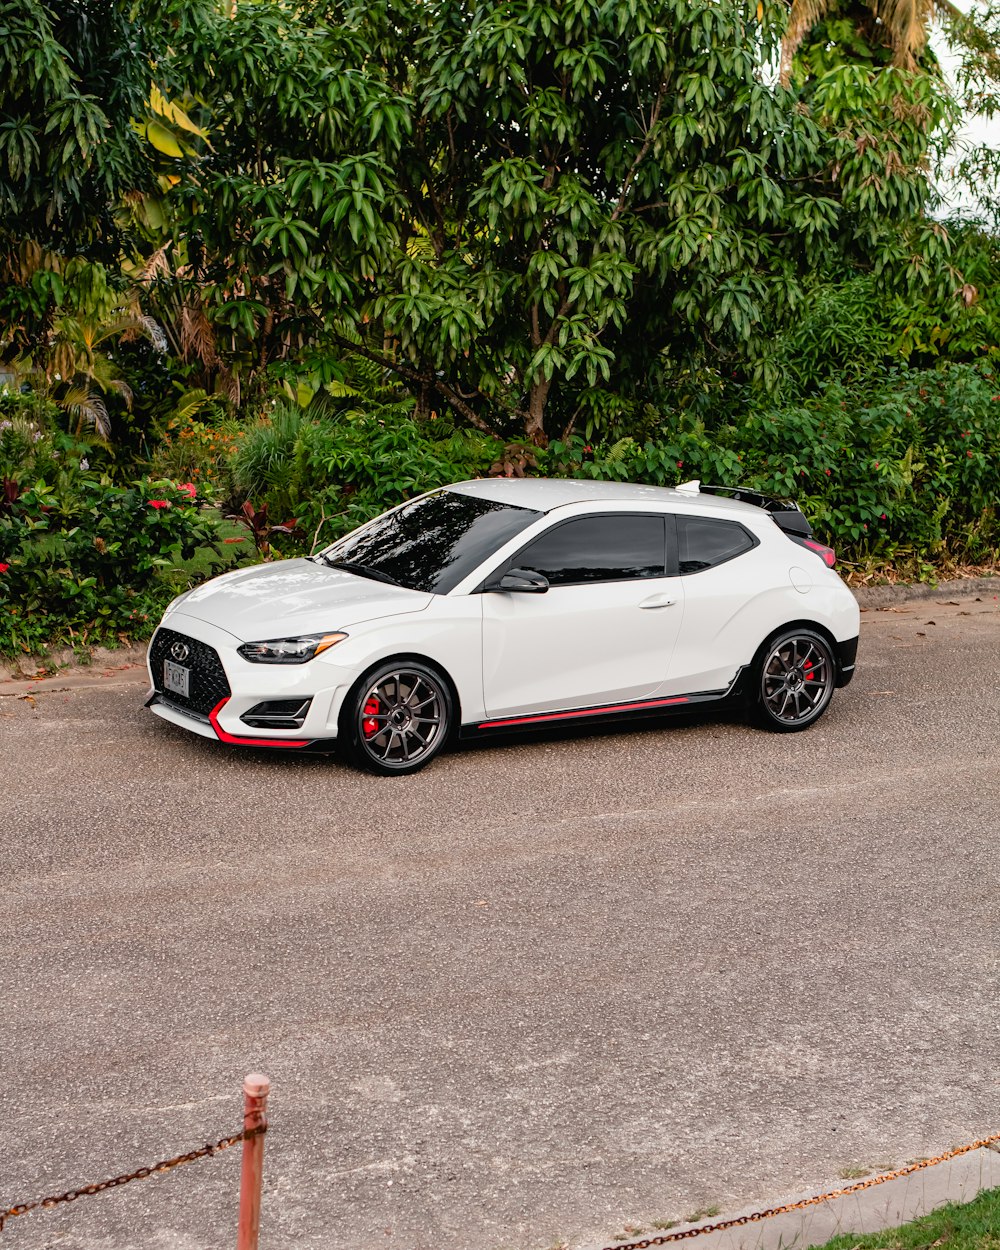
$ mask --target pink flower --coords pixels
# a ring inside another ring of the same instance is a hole
[[[887,514],[883,512],[880,519],[885,520],[887,519]]]
[[[177,487],[178,491],[187,495],[193,499],[197,493],[197,488],[192,482],[182,484],[178,484]]]
[[[684,464],[683,460],[679,460],[677,463],[677,467],[679,468],[683,468],[683,464]]]
[[[10,567],[8,563],[0,563],[0,574],[6,573]]]
[[[164,500],[155,499],[148,501],[149,506],[155,509],[169,508],[171,506],[169,501]]]

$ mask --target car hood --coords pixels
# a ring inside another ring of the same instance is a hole
[[[340,629],[374,619],[425,610],[433,598],[430,594],[393,586],[303,558],[286,560],[227,573],[192,590],[175,601],[164,620],[174,607],[187,616],[210,623],[245,641]]]

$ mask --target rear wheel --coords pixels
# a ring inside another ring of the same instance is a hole
[[[453,720],[453,703],[446,681],[435,670],[413,661],[384,664],[371,672],[353,688],[346,701],[341,717],[341,741],[348,761],[363,769],[384,776],[408,775],[425,766],[439,752],[446,740]]]
[[[756,722],[763,727],[776,732],[795,732],[808,728],[821,716],[828,706],[835,686],[836,668],[831,646],[820,634],[804,629],[792,629],[770,640],[764,648],[754,673],[753,715]]]

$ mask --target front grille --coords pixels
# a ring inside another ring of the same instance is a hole
[[[149,657],[154,686],[165,702],[171,703],[184,710],[207,715],[224,699],[230,697],[231,691],[224,669],[217,653],[212,647],[195,639],[165,628],[160,628],[152,640]],[[188,697],[164,689],[164,659],[179,663],[190,670]],[[171,653],[171,648],[178,643],[188,647],[188,655],[180,662]]]

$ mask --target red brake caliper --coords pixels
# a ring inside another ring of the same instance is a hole
[[[813,680],[813,663],[807,660],[804,664],[803,668],[804,678],[805,681]]]
[[[373,738],[379,731],[379,724],[375,717],[379,711],[380,704],[377,697],[373,696],[366,701],[363,709],[365,718],[362,723],[362,727],[363,733],[366,738]]]

